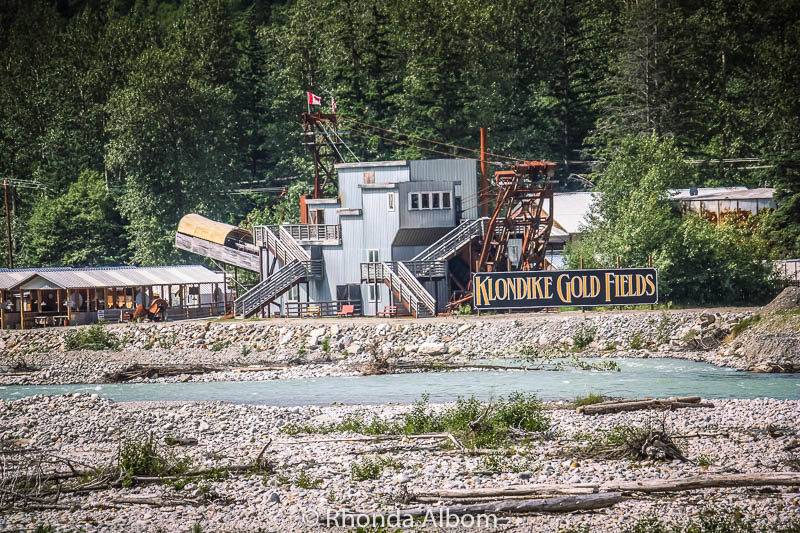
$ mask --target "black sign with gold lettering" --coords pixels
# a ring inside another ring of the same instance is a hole
[[[476,309],[496,309],[583,306],[654,304],[658,301],[657,271],[653,268],[632,268],[628,269],[605,269],[474,273],[473,278],[474,305]]]

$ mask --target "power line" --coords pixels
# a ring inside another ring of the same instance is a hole
[[[342,117],[343,120],[348,121],[374,129],[423,141],[445,146],[452,148],[471,152],[481,154],[481,150],[461,146],[443,142],[393,130],[370,124],[346,117]],[[485,152],[487,156],[495,157],[517,161],[524,161],[523,159],[489,152]]]
[[[474,159],[469,157],[450,153],[423,147],[392,138],[382,136],[374,133],[362,131],[356,128],[352,128],[354,132],[364,137],[377,137],[383,140],[413,148],[427,151],[456,158],[469,159]]]

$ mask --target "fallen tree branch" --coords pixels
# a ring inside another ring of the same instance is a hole
[[[566,494],[591,492],[595,493],[608,492],[642,492],[646,493],[663,492],[678,492],[710,488],[727,488],[773,486],[789,486],[800,485],[800,472],[768,472],[762,473],[728,474],[712,474],[695,476],[679,479],[637,481],[633,482],[611,482],[599,484],[556,485],[546,484],[498,488],[457,489],[417,493],[412,499],[420,498],[456,499],[514,497],[561,493]]]
[[[647,399],[623,401],[605,402],[578,407],[575,412],[586,415],[606,414],[627,411],[649,409],[668,409],[670,410],[682,408],[713,408],[715,405],[709,402],[702,403],[700,397],[694,396],[695,397],[663,399]]]
[[[386,513],[336,513],[325,516],[320,516],[319,521],[329,526],[365,523],[385,523],[389,517],[396,517],[401,521],[409,518],[428,517],[442,520],[449,516],[493,514],[558,513],[598,509],[612,506],[627,499],[620,493],[603,493],[599,494],[588,494],[551,498],[503,501],[472,504],[459,504],[450,506],[424,507],[398,510]]]
[[[171,365],[167,366],[141,365],[136,363],[120,371],[104,374],[103,379],[104,383],[116,383],[123,382],[138,378],[146,378],[163,377],[179,375],[194,375],[220,371],[219,368],[202,365]]]

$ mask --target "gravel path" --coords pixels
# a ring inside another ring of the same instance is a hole
[[[291,437],[280,430],[287,424],[318,424],[334,422],[363,409],[386,418],[402,414],[409,406],[340,406],[285,408],[219,403],[118,403],[88,395],[26,398],[13,402],[0,402],[0,440],[6,446],[36,448],[90,464],[114,462],[120,440],[151,433],[159,440],[169,436],[197,438],[197,444],[173,448],[175,454],[190,456],[194,468],[250,463],[271,438],[266,454],[277,470],[271,475],[234,475],[227,479],[193,481],[181,489],[157,484],[62,495],[60,503],[76,506],[66,510],[17,511],[0,514],[0,530],[30,528],[45,523],[60,530],[109,531],[188,531],[197,523],[206,531],[320,531],[315,517],[341,509],[388,511],[399,507],[394,498],[404,488],[413,493],[442,488],[501,487],[532,483],[592,483],[614,480],[681,478],[706,472],[769,472],[790,470],[791,454],[782,450],[798,438],[796,421],[800,411],[800,402],[772,400],[715,400],[715,409],[685,409],[666,413],[634,412],[587,418],[559,403],[547,405],[553,428],[548,440],[538,440],[520,449],[498,473],[487,472],[483,459],[442,449],[441,443],[428,440],[304,442],[356,436],[352,434],[302,435]],[[800,495],[797,487],[772,490],[727,489],[694,491],[676,496],[632,499],[606,510],[565,515],[536,515],[512,518],[497,531],[553,531],[570,526],[587,525],[594,531],[616,531],[640,517],[654,514],[666,520],[683,520],[710,506],[728,509],[738,507],[749,517],[800,519]],[[703,455],[712,465],[703,467],[691,463],[589,459],[573,449],[576,437],[595,434],[622,424],[648,424],[663,424],[672,435],[714,435],[677,440],[686,456],[696,462]],[[207,504],[158,506],[109,503],[115,499],[145,495],[163,498],[196,498],[206,493],[211,497]],[[353,481],[350,466],[366,457],[379,457],[390,463],[375,480]],[[320,483],[318,488],[300,488],[298,479],[303,475]],[[103,508],[79,508],[92,503]]]

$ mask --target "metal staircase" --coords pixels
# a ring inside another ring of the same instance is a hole
[[[321,260],[312,260],[310,254],[298,244],[296,240],[284,228],[275,226],[255,226],[254,231],[256,246],[269,250],[283,266],[271,274],[234,301],[234,315],[243,319],[253,315],[265,305],[277,298],[298,282],[310,279],[323,279],[323,266]]]
[[[388,286],[390,290],[414,317],[419,318],[436,316],[436,302],[434,298],[408,269],[402,262],[374,262],[376,263],[361,263],[361,283],[383,283]]]
[[[471,242],[473,239],[484,236],[489,224],[489,218],[484,217],[478,219],[470,220],[466,220],[414,257],[411,261],[443,261],[451,258],[462,248]]]
[[[285,265],[253,287],[234,301],[234,315],[245,319],[260,310],[262,306],[278,297],[289,289],[292,285],[306,278],[308,270],[305,264],[295,259]]]

